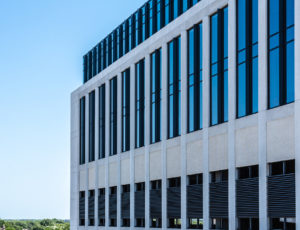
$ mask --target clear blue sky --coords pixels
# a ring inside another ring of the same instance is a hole
[[[69,218],[69,165],[70,151],[69,144],[70,114],[70,93],[82,84],[82,56],[146,1],[143,0],[2,0],[0,4],[0,144],[0,218]]]

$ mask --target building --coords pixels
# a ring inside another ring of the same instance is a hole
[[[85,229],[168,228],[239,229],[243,230],[270,229],[300,229],[300,137],[300,13],[300,0],[150,0],[84,56],[84,84],[73,92],[71,98],[71,229]]]

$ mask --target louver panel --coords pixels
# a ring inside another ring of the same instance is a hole
[[[79,202],[79,218],[81,219],[85,219],[85,197],[80,197]]]
[[[168,188],[167,193],[167,214],[168,218],[181,218],[181,188],[179,187],[171,187],[173,188]]]
[[[95,198],[96,197],[92,196],[88,198],[88,214],[89,218],[94,219],[95,211]]]
[[[150,217],[153,218],[161,218],[162,213],[161,196],[161,190],[150,190]]]
[[[228,183],[227,181],[223,181],[223,182],[214,183],[210,183],[210,217],[213,218],[228,218]]]
[[[124,218],[130,219],[130,192],[125,192],[127,193],[122,193],[122,195],[121,200],[122,198],[121,205],[121,217]]]
[[[135,193],[135,218],[145,218],[145,191],[138,191],[136,192]]]
[[[202,218],[203,216],[203,189],[202,185],[191,185],[187,186],[187,217],[190,218]]]
[[[114,195],[110,195],[109,198],[109,217],[112,218],[116,218],[117,216],[117,199],[116,194],[112,194]]]
[[[101,219],[105,219],[105,197],[103,194],[102,196],[98,196],[98,218]]]
[[[295,195],[295,174],[287,174],[285,175],[280,175],[272,176],[268,177],[268,211],[269,217],[295,217],[295,200],[296,202]]]
[[[259,179],[257,178],[246,178],[248,179],[244,179],[238,180],[236,182],[236,203],[237,217],[242,218],[252,218],[259,217]]]

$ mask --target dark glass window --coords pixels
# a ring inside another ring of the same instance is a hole
[[[147,39],[166,25],[178,17],[188,9],[201,0],[150,0],[140,8],[133,14],[122,24],[113,31],[97,45],[97,47],[84,56],[84,75],[83,77],[84,83],[103,70],[108,66],[114,62]]]
[[[99,48],[97,48],[98,50],[98,61],[97,68],[98,66],[97,73],[100,73],[102,70],[103,69],[102,64],[102,52],[101,43],[99,43],[97,47]]]
[[[180,36],[171,41],[168,45],[168,138],[172,138],[180,135],[181,131],[180,127],[181,115],[181,72],[180,68],[181,64],[180,55],[181,57],[180,50],[180,45],[181,41]]]
[[[98,62],[97,58],[98,56],[97,51],[98,53],[97,47],[94,47],[92,55],[93,55],[92,66],[93,70],[92,71],[92,76],[95,76],[97,73],[97,66]]]
[[[151,121],[151,137],[150,142],[153,143],[157,142],[161,140],[161,49],[157,49],[154,53],[151,54],[151,104],[151,115],[150,113]]]
[[[294,0],[273,0],[269,2],[269,29],[268,33],[269,51],[269,108],[272,108],[286,104],[294,101],[294,30]]]
[[[103,84],[103,85],[99,87],[99,159],[101,159],[105,157],[105,84]]]
[[[129,68],[123,72],[122,75],[122,152],[128,151],[130,148],[130,70]]]
[[[91,162],[95,160],[95,91],[91,91],[93,92],[89,93],[89,162]]]
[[[224,181],[228,181],[228,170],[223,170],[219,171],[211,172],[211,183],[216,183]]]
[[[89,81],[92,77],[93,75],[93,54],[92,49],[88,54],[88,66],[87,71],[88,69],[88,73],[87,75]]]
[[[85,164],[85,97],[82,97],[80,100],[80,164]]]
[[[238,168],[238,179],[240,179],[255,178],[259,176],[259,169],[258,165],[253,165],[255,166],[250,166]]]
[[[258,111],[258,0],[238,0],[237,15],[237,34],[238,38],[237,47],[238,52],[237,55],[237,94],[238,92],[237,101],[237,117],[241,117],[255,113]]]
[[[135,147],[138,148],[144,146],[144,136],[145,110],[145,76],[144,63],[144,59],[143,59],[136,64],[135,72],[136,78],[136,92],[135,90],[136,98],[136,121],[135,130],[136,128],[135,137]]]
[[[192,132],[198,130],[202,128],[202,103],[203,99],[202,92],[203,87],[202,68],[203,68],[202,63],[202,24],[198,24],[188,31],[188,132]]]
[[[107,56],[108,60],[107,62],[108,66],[111,65],[113,56],[112,54],[114,53],[112,52],[113,46],[113,41],[112,37],[113,39],[113,34],[110,34],[108,37],[108,48],[107,50],[108,54]]]
[[[281,175],[287,174],[291,174],[295,173],[295,160],[290,160],[288,161],[275,162],[270,164],[269,165],[269,172],[270,176]]]
[[[194,185],[198,184],[198,185],[203,183],[203,178],[202,174],[196,174],[192,175],[189,175],[188,178],[188,185]]]
[[[117,153],[117,77],[114,77],[114,78],[110,80],[110,155],[116,155]]]
[[[104,70],[107,66],[107,39],[106,39],[104,40],[103,41],[103,45],[102,43],[103,47],[102,56],[103,64],[103,68]]]
[[[210,111],[211,109],[210,117],[210,121],[211,125],[219,124],[228,121],[228,8],[226,8],[218,10],[218,12],[211,17],[211,51],[210,88]]]
[[[83,58],[83,78],[84,84],[88,79],[88,72],[87,74],[88,70],[88,66],[87,68],[88,62],[88,57],[86,54]]]

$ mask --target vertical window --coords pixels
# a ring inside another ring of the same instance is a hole
[[[166,25],[171,21],[170,18],[170,1],[172,0],[165,0],[165,25]]]
[[[150,142],[153,143],[157,142],[161,140],[161,49],[157,49],[154,53],[151,54],[151,112],[150,116],[151,118],[151,138]]]
[[[211,17],[211,53],[210,86],[210,121],[211,125],[219,124],[228,121],[228,8],[218,10],[218,12]]]
[[[113,51],[112,53],[113,45],[113,38],[112,40],[113,34],[110,34],[108,37],[108,47],[107,51],[108,53],[107,58],[108,56],[108,60],[107,62],[108,66],[111,65],[112,61],[112,57],[113,57],[112,55]]]
[[[102,53],[101,55],[102,51],[101,44],[100,42],[98,45],[98,66],[97,73],[100,73],[101,72],[103,68],[102,67]]]
[[[181,102],[181,73],[180,75],[181,70],[180,68],[181,64],[180,57],[180,43],[181,39],[179,37],[168,43],[168,138],[172,138],[180,135],[181,131],[180,128],[181,112],[180,114]]]
[[[113,48],[112,52],[113,54],[113,58],[112,62],[115,62],[118,58],[118,52],[116,51],[118,51],[117,47],[118,49],[117,44],[117,30],[115,30],[112,35],[113,37],[113,42],[112,40],[113,44]]]
[[[286,104],[294,101],[294,0],[273,0],[269,2],[269,32],[268,30],[269,38],[269,101],[269,108],[272,108]]]
[[[110,155],[116,155],[117,153],[117,79],[115,76],[114,78],[110,80]]]
[[[104,39],[103,42],[102,46],[103,44],[103,49],[102,53],[103,57],[102,56],[103,64],[103,68],[104,70],[107,66],[107,39]]]
[[[90,80],[93,76],[93,53],[91,50],[88,55],[88,80]]]
[[[122,152],[128,151],[130,148],[130,70],[129,68],[123,72],[122,75]]]
[[[105,84],[103,84],[103,85],[99,87],[99,159],[105,158]]]
[[[135,48],[136,44],[136,14],[134,14],[133,16],[132,14],[131,21],[131,49]]]
[[[87,82],[88,78],[87,68],[88,62],[88,58],[86,54],[83,58],[83,83]]]
[[[85,164],[85,97],[82,97],[80,100],[80,165]]]
[[[123,27],[124,24],[122,24],[119,28],[119,47],[118,45],[119,52],[118,50],[119,54],[119,57],[122,57],[124,53],[124,33],[123,29],[124,25]]]
[[[144,114],[145,108],[145,78],[144,63],[144,59],[143,59],[136,64],[135,72],[136,78],[136,92],[135,90],[136,98],[136,107],[135,105],[136,111],[136,123],[135,128],[136,126],[135,139],[135,147],[138,148],[144,146],[144,128],[145,118]]]
[[[203,69],[202,62],[202,24],[198,24],[188,31],[188,132],[192,132],[198,130],[202,128],[202,80],[203,82],[202,75],[202,67]]]
[[[258,111],[258,0],[238,0],[237,15],[237,35],[238,37],[237,48],[238,51],[237,56],[237,117],[241,117],[255,113]]]
[[[89,93],[89,162],[91,162],[95,160],[95,91],[91,91],[93,92]]]
[[[92,63],[93,68],[92,72],[92,76],[95,76],[97,73],[97,50],[98,52],[97,47],[94,47],[92,55],[93,55],[93,65]]]

